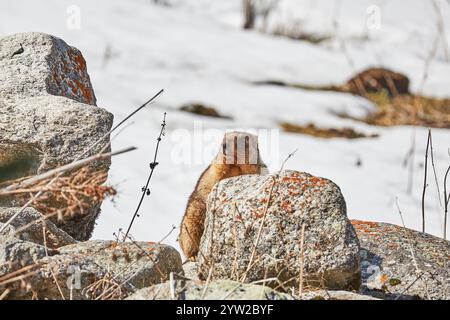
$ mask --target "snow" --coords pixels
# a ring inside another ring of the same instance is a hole
[[[0,36],[19,32],[38,31],[55,35],[81,50],[86,60],[99,105],[114,113],[116,123],[163,87],[166,93],[154,104],[138,114],[130,125],[113,140],[113,149],[131,146],[139,147],[136,152],[114,158],[109,180],[120,191],[114,202],[105,202],[93,238],[110,239],[119,228],[126,228],[138,203],[142,186],[146,181],[163,114],[167,111],[167,133],[162,142],[157,167],[151,182],[151,196],[145,198],[140,215],[130,232],[138,240],[159,241],[175,226],[179,226],[187,200],[199,176],[213,157],[225,130],[240,129],[252,131],[260,135],[263,158],[272,171],[277,171],[287,155],[298,148],[296,155],[288,161],[286,168],[304,171],[333,180],[340,186],[346,199],[350,218],[402,224],[395,204],[397,196],[407,227],[420,230],[424,155],[428,129],[408,127],[381,128],[337,117],[335,112],[345,112],[354,116],[361,116],[374,109],[366,100],[351,95],[325,92],[315,92],[272,86],[254,86],[251,81],[272,80],[308,84],[325,85],[342,83],[357,71],[370,66],[381,65],[405,73],[411,78],[413,91],[419,92],[425,63],[437,35],[436,14],[430,1],[410,0],[406,6],[404,0],[321,0],[317,1],[283,0],[268,20],[269,28],[298,21],[304,30],[333,37],[330,41],[315,45],[310,43],[241,29],[240,0],[167,0],[171,6],[154,5],[150,0],[107,0],[91,1],[33,0],[3,1],[0,16]],[[358,131],[380,134],[380,138],[353,140],[338,139],[328,140],[281,132],[277,124],[282,121],[304,124],[312,122],[323,127],[352,127]],[[441,39],[422,92],[431,96],[450,96],[450,65]],[[426,202],[427,232],[439,236],[443,235],[443,210],[439,203],[433,176],[430,170]],[[433,129],[435,158],[441,193],[444,172],[449,163],[450,131]],[[233,120],[205,118],[177,111],[178,106],[191,102],[199,102],[212,105],[223,114],[231,116]],[[417,144],[414,157],[413,193],[406,193],[409,169],[402,164],[411,146],[413,135]],[[450,4],[445,1],[437,1],[441,8],[448,42],[450,31]],[[372,9],[380,10],[380,28],[367,29],[368,9]],[[80,9],[80,28],[70,28],[74,12]],[[340,47],[343,38],[354,65],[350,65]],[[177,229],[164,241],[177,247]],[[112,58],[106,64],[103,57],[108,50]],[[332,22],[338,18],[338,28]],[[360,159],[362,166],[355,165]]]

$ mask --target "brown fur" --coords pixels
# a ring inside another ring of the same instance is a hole
[[[260,160],[256,137],[245,133],[234,133],[225,134],[223,145],[221,150],[210,166],[202,173],[193,192],[189,198],[186,210],[180,228],[179,242],[183,252],[187,259],[191,260],[195,260],[198,254],[200,241],[204,230],[204,224],[206,213],[206,203],[208,196],[215,185],[220,181],[227,178],[243,175],[254,174],[262,174],[266,167]],[[244,136],[252,136],[253,142],[246,142],[246,150],[254,149],[258,153],[257,164],[249,164],[248,159],[248,155],[246,155],[246,163],[239,165],[235,158],[233,163],[227,164],[225,160],[228,159],[225,150],[225,146]]]

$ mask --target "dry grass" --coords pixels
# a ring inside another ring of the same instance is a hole
[[[319,128],[311,123],[303,126],[290,123],[284,122],[280,124],[284,131],[288,132],[295,133],[303,134],[325,139],[338,138],[354,139],[365,138],[375,138],[379,136],[376,134],[366,134],[358,132],[351,128]]]
[[[44,245],[48,257],[45,230],[45,220],[56,217],[57,219],[62,220],[83,214],[90,209],[92,205],[99,203],[109,196],[113,196],[117,193],[113,187],[103,185],[107,177],[106,171],[95,171],[91,168],[86,166],[57,177],[49,177],[27,186],[9,191],[1,191],[0,196],[9,200],[13,199],[19,203],[24,203],[33,198],[36,194],[41,193],[40,196],[34,199],[31,206],[43,214],[42,218],[35,220],[15,231],[16,234],[24,231],[38,223],[43,223]],[[0,287],[6,288],[9,294],[12,289],[7,287],[15,282],[20,282],[18,290],[30,291],[31,287],[26,279],[39,272],[45,266],[38,263],[29,265],[4,275],[0,279]],[[104,289],[107,284],[110,288],[112,282],[106,277],[88,288],[89,292],[93,297],[100,289]],[[50,269],[53,278],[62,298],[65,299],[54,273]],[[115,298],[120,291],[120,287],[105,296],[108,298]],[[9,261],[10,265],[17,263],[17,261]],[[14,184],[21,180],[21,179],[9,183]],[[48,183],[54,179],[53,183]]]
[[[84,288],[82,292],[89,297],[94,300],[116,300],[123,299],[129,292],[123,288],[123,284],[119,283],[111,273],[107,272],[104,277],[96,281],[88,286]]]
[[[384,92],[368,94],[367,98],[377,105],[377,111],[364,119],[359,119],[369,124],[381,126],[410,125],[438,128],[450,128],[450,99],[441,99],[410,95],[400,95],[395,97],[391,97]]]
[[[322,35],[310,32],[304,31],[300,23],[292,23],[286,26],[281,24],[273,29],[272,34],[276,36],[286,37],[292,40],[304,41],[313,44],[319,44],[325,41],[328,41],[332,39],[332,35]]]
[[[25,203],[37,193],[42,192],[42,194],[33,201],[31,206],[48,217],[52,217],[56,216],[58,220],[63,220],[66,218],[71,218],[79,214],[83,214],[87,211],[94,205],[100,203],[107,197],[111,197],[116,195],[116,190],[112,187],[103,185],[107,177],[107,171],[96,171],[86,166],[57,178],[53,183],[49,184],[53,177],[39,181],[32,185],[23,188],[0,193],[0,197],[12,198],[20,203]]]
[[[215,108],[198,103],[191,103],[193,104],[188,104],[181,107],[180,110],[183,111],[203,116],[226,119],[231,119],[231,117],[220,114]]]

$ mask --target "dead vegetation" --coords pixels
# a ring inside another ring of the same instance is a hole
[[[313,44],[319,44],[323,42],[331,40],[332,36],[328,35],[324,35],[303,30],[301,23],[292,23],[287,25],[277,25],[271,33],[275,36],[279,36],[288,38],[292,40],[304,41]]]
[[[304,125],[298,125],[286,122],[280,124],[284,131],[292,133],[296,133],[303,134],[325,139],[340,138],[352,139],[369,138],[374,138],[378,137],[378,134],[366,134],[358,132],[351,128],[319,128],[315,125],[311,123]]]
[[[367,99],[376,105],[376,111],[362,118],[356,118],[346,114],[336,113],[340,117],[354,120],[364,122],[371,125],[382,126],[389,126],[408,125],[438,128],[450,128],[450,99],[443,99],[426,97],[420,94],[411,94],[409,91],[409,79],[403,75],[389,70],[378,68],[363,71],[352,78],[342,85],[319,86],[289,83],[273,80],[253,82],[257,85],[272,85],[314,91],[328,91],[353,94]],[[320,137],[335,136],[333,132],[326,134],[319,131],[313,126],[309,125],[305,127],[289,126],[287,131],[309,134]],[[346,137],[352,129],[346,131],[342,136]],[[352,135],[357,138],[358,134],[354,135],[350,134],[350,139]]]
[[[205,104],[197,103],[190,103],[192,104],[187,104],[180,107],[180,110],[183,111],[203,116],[217,118],[227,119],[231,119],[231,117],[222,115],[213,107],[204,105]]]
[[[116,195],[116,191],[113,187],[103,185],[107,177],[107,171],[93,171],[92,168],[85,166],[66,175],[60,176],[51,184],[49,184],[53,177],[37,181],[36,183],[26,187],[8,191],[1,191],[0,196],[7,197],[12,197],[22,205],[30,199],[30,195],[40,193],[42,194],[31,202],[31,206],[48,217],[55,217],[59,220],[63,220],[66,218],[72,218],[78,214],[82,215],[94,205],[100,203],[107,197],[112,197]]]
[[[378,92],[380,93],[370,94],[366,97],[377,105],[377,111],[360,120],[373,125],[385,126],[410,125],[437,128],[450,128],[450,99],[426,98],[428,97],[409,95],[402,95],[391,97],[384,92]]]

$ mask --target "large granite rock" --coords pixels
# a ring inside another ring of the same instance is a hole
[[[360,285],[359,244],[355,231],[346,215],[346,204],[338,186],[329,180],[294,171],[286,171],[279,174],[266,176],[248,175],[223,180],[214,187],[208,199],[205,229],[201,242],[198,262],[200,279],[205,279],[212,269],[212,279],[243,279],[247,282],[276,277],[287,285],[292,285],[297,289],[302,267],[301,258],[301,227],[305,224],[304,253],[304,287],[323,287],[333,289],[358,289]],[[250,261],[252,265],[248,268]]]
[[[0,263],[13,261],[15,264],[4,264],[0,271],[0,279],[15,279],[10,277],[11,273],[25,266],[31,266],[21,274],[25,277],[8,283],[2,286],[0,280],[0,292],[9,289],[8,299],[49,299],[53,300],[66,299],[121,299],[142,288],[147,287],[166,281],[171,273],[182,275],[181,258],[178,252],[172,247],[153,243],[140,242],[132,243],[118,243],[111,241],[89,241],[60,248],[56,250],[47,250],[42,246],[5,236],[0,241]]]
[[[361,243],[361,266],[363,282],[362,292],[383,299],[433,299],[446,300],[450,299],[450,242],[430,235],[386,223],[368,222],[354,220],[353,223]]]
[[[18,300],[27,300],[31,299],[46,300],[85,300],[97,298],[103,293],[96,291],[93,292],[89,291],[90,287],[104,280],[104,288],[114,290],[115,288],[110,279],[106,278],[107,272],[92,260],[82,255],[54,255],[52,256],[44,257],[36,262],[33,268],[23,273],[23,279],[9,283],[5,286],[0,288],[4,290],[9,289],[9,293],[5,299]],[[127,285],[123,285],[118,298],[122,298],[121,293],[126,291],[128,295],[132,291]],[[108,284],[107,280],[111,281]]]
[[[96,105],[96,98],[87,71],[85,59],[79,50],[70,46],[61,39],[44,33],[22,33],[5,37],[0,39],[0,83],[0,96],[11,98],[33,97],[47,94],[66,97],[85,104]]]
[[[53,222],[46,220],[45,225],[45,237],[44,239],[42,216],[39,212],[32,208],[25,208],[12,222],[10,226],[16,231],[15,237],[21,240],[31,242],[42,245],[45,245],[49,248],[53,249],[75,243],[77,242],[72,237],[62,230],[55,226]],[[5,223],[15,214],[21,209],[17,208],[0,207],[0,223]],[[24,231],[20,231],[23,227]]]
[[[44,246],[34,243],[18,239],[13,236],[14,228],[8,226],[5,232],[0,237],[0,279],[4,276],[22,268],[36,263],[48,254],[53,254],[53,250],[47,250]],[[0,227],[4,224],[0,223]]]
[[[10,36],[0,39],[0,182],[44,172],[48,170],[71,162],[79,157],[99,139],[109,132],[113,122],[113,116],[105,110],[95,106],[95,97],[86,68],[86,64],[80,52],[56,37],[39,33],[26,33]],[[90,237],[100,210],[100,203],[93,203],[91,210],[62,221],[53,221],[61,228],[77,240],[86,240]],[[91,164],[97,170],[109,170],[110,158]],[[0,199],[2,206],[16,206],[20,204],[14,198]],[[99,152],[108,142],[107,138],[104,142],[91,149],[85,156]]]
[[[90,258],[98,265],[116,275],[116,280],[128,283],[139,289],[153,285],[164,281],[168,279],[171,272],[178,274],[183,274],[181,256],[173,247],[166,245],[146,242],[122,243],[111,241],[89,241],[60,248],[59,253],[67,255],[82,255]]]

